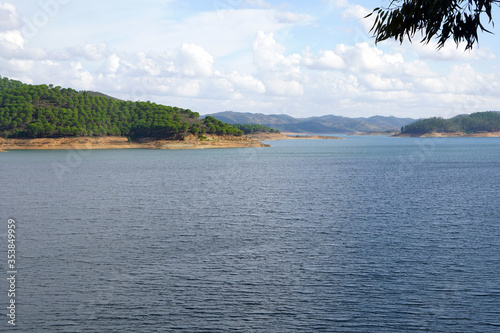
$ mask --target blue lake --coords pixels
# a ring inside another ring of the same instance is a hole
[[[7,277],[7,219],[15,219],[17,248],[16,317],[17,330],[24,332],[421,332],[500,332],[500,138],[394,138],[379,136],[347,136],[345,140],[291,140],[270,142],[271,148],[181,150],[12,151],[0,154],[0,226],[2,268]],[[6,315],[8,281],[2,277],[0,287],[2,309]],[[3,315],[0,331],[9,331],[8,317]]]

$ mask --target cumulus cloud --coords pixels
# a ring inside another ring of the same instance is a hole
[[[71,86],[75,87],[79,87],[79,89],[86,90],[91,90],[95,89],[94,82],[94,78],[92,74],[84,68],[80,62],[70,63],[70,70],[68,74],[71,79]]]
[[[340,69],[344,68],[345,64],[344,60],[339,56],[332,50],[325,50],[319,51],[318,57],[312,54],[309,49],[307,49],[304,56],[303,61],[304,65],[310,69],[327,70]]]
[[[24,39],[20,32],[16,30],[9,30],[11,31],[4,32],[0,32],[0,48],[3,50],[8,51],[12,51],[19,50],[24,48]]]
[[[177,63],[183,75],[195,77],[196,76],[211,76],[213,72],[213,68],[214,60],[213,56],[209,53],[202,47],[198,45],[194,44],[188,44],[184,43],[181,47],[178,56]]]
[[[254,56],[254,61],[259,69],[269,71],[278,71],[286,75],[291,75],[300,73],[300,66],[301,56],[297,54],[292,54],[288,56],[285,56],[285,48],[275,40],[273,32],[267,34],[262,31],[259,31],[253,44]]]
[[[339,55],[350,69],[355,72],[381,72],[394,70],[394,67],[405,62],[402,54],[398,53],[391,54],[389,53],[385,53],[381,50],[375,47],[371,47],[368,43],[359,43],[354,46],[349,46],[342,44],[337,45],[334,52]]]
[[[254,58],[254,62],[257,67],[259,78],[263,81],[266,86],[266,91],[272,94],[281,95],[302,95],[304,91],[302,84],[298,81],[301,79],[301,56],[297,54],[285,55],[285,48],[280,44],[276,42],[272,33],[267,34],[261,31],[257,35],[253,44]]]
[[[108,73],[114,73],[119,69],[120,65],[120,58],[115,54],[110,54],[112,55],[108,56],[104,65],[104,71]]]
[[[229,82],[233,84],[236,89],[244,91],[259,93],[265,93],[266,89],[263,83],[259,80],[249,75],[242,75],[235,71],[233,71],[228,77]]]
[[[374,74],[369,74],[361,76],[361,77],[368,88],[375,90],[380,90],[384,91],[395,90],[411,89],[411,84],[405,84],[401,79],[393,77],[384,77],[380,75]]]

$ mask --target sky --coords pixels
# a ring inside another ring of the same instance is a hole
[[[369,30],[373,21],[364,18],[374,7],[387,5],[389,1],[323,0],[136,0],[12,0],[0,3],[0,75],[32,84],[49,84],[81,90],[97,91],[126,100],[142,100],[189,109],[204,114],[226,111],[289,115],[295,117],[321,116],[330,114],[351,117],[367,117],[377,115],[415,118],[437,116],[448,118],[459,114],[490,110],[500,110],[500,67],[498,61],[500,50],[497,35],[484,33],[479,36],[479,44],[471,51],[465,51],[465,45],[456,46],[451,40],[439,51],[434,41],[426,45],[418,43],[387,41],[375,45]]]

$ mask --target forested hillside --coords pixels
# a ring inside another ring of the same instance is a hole
[[[49,85],[29,85],[21,82],[0,77],[0,137],[27,137],[31,138],[48,137],[95,136],[124,136],[132,138],[148,137],[159,138],[181,138],[190,133],[197,135],[198,133],[242,135],[244,131],[209,116],[200,121],[199,114],[188,109],[161,105],[149,102],[139,102],[123,101],[93,92],[81,91]]]
[[[492,132],[500,131],[500,113],[492,111],[488,111],[486,112],[479,112],[468,115],[461,115],[448,119],[437,117],[419,120],[401,128],[401,134],[414,134],[437,133],[447,133],[460,132],[469,133]]]
[[[267,133],[280,133],[280,131],[276,129],[271,128],[267,126],[256,124],[233,124],[233,126],[241,130],[246,134]]]

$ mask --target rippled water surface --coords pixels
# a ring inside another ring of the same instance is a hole
[[[7,218],[17,220],[17,330],[25,332],[386,332],[417,331],[448,332],[499,332],[500,324],[500,138],[427,139],[350,136],[345,140],[295,140],[271,142],[271,148],[178,151],[158,150],[15,151],[0,154],[1,171],[0,208],[3,267],[6,276]],[[2,309],[7,306],[7,281],[1,278]],[[8,331],[7,316],[3,316],[0,331]]]

